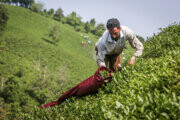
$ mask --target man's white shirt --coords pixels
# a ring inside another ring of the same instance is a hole
[[[101,65],[99,64],[104,64],[104,61],[105,55],[120,54],[122,53],[124,46],[125,48],[126,40],[128,40],[132,48],[136,49],[135,54],[134,52],[134,56],[141,56],[144,48],[142,43],[138,40],[136,36],[132,30],[125,26],[121,26],[121,29],[119,39],[116,41],[112,39],[110,34],[108,30],[106,30],[102,36],[95,45],[98,51],[96,58],[96,60],[99,66]]]

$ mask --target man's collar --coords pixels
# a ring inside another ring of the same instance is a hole
[[[124,37],[124,35],[121,29],[120,34],[120,39]]]
[[[111,42],[113,43],[117,41],[114,40],[113,41],[109,32],[108,33],[108,40],[106,41]],[[122,29],[120,32],[120,36],[118,40],[123,38],[124,36],[123,31],[122,33]]]

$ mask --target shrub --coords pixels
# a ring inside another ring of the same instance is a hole
[[[3,30],[4,30],[7,23],[8,17],[8,12],[4,5],[0,4],[0,33],[1,35]]]
[[[76,98],[69,99],[62,104],[58,106],[53,108],[41,109],[36,108],[29,114],[22,114],[23,117],[27,119],[74,119],[105,120],[103,119],[111,120],[127,120],[131,119],[136,120],[143,119],[150,120],[154,119],[167,120],[171,119],[174,120],[180,118],[180,91],[180,87],[177,83],[179,79],[179,59],[180,51],[178,47],[179,45],[179,25],[174,24],[162,30],[157,36],[155,35],[145,43],[145,53],[143,57],[138,59],[135,65],[133,66],[124,67],[121,72],[114,75],[111,83],[109,83],[104,87],[100,89],[98,94],[84,97],[76,99]]]
[[[166,28],[162,29],[160,27],[161,33],[157,34],[159,35],[154,35],[145,42],[145,48],[143,57],[147,58],[151,57],[155,58],[156,57],[160,57],[164,55],[168,55],[168,52],[175,50],[179,50],[180,42],[180,24],[175,24],[175,23]]]
[[[55,43],[59,41],[61,36],[61,30],[59,26],[53,26],[50,31],[49,33],[49,37],[53,37],[52,38]]]

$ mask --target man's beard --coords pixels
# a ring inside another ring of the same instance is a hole
[[[119,36],[115,38],[111,37],[113,41],[114,39],[116,42],[119,38]]]

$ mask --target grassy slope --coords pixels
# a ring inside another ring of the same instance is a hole
[[[56,93],[58,95],[93,74],[97,68],[96,63],[93,59],[93,45],[85,48],[81,48],[81,41],[84,39],[68,25],[63,25],[53,20],[46,18],[27,9],[19,7],[5,6],[8,8],[9,18],[6,29],[3,36],[0,37],[0,79],[4,78],[4,93],[6,96],[6,102],[10,103],[15,102],[18,108],[21,104],[26,109],[26,107],[44,103],[46,101],[52,100],[53,98],[57,98]],[[49,31],[52,26],[59,26],[61,29],[61,36],[60,40],[56,45],[52,44],[52,39],[49,37],[47,35]],[[92,38],[92,42],[94,43],[96,39]]]
[[[98,38],[92,35],[89,35],[92,42],[91,46],[86,45],[86,49],[81,47],[81,43],[84,39],[81,35],[73,30],[73,28],[68,25],[65,25],[51,19],[46,18],[27,9],[19,7],[5,6],[8,8],[9,18],[7,26],[3,36],[0,37],[0,77],[1,81],[4,77],[4,96],[5,100],[9,105],[9,109],[13,114],[12,116],[16,116],[15,113],[22,111],[28,112],[33,105],[38,105],[46,103],[59,97],[59,95],[75,85],[81,81],[92,75],[96,71],[97,67],[94,58],[95,56],[94,45]],[[48,34],[52,26],[59,26],[61,29],[61,33],[60,40],[56,46],[53,42],[52,38],[48,37],[47,33]],[[125,56],[133,53],[133,51],[128,44],[128,49],[124,50]]]

